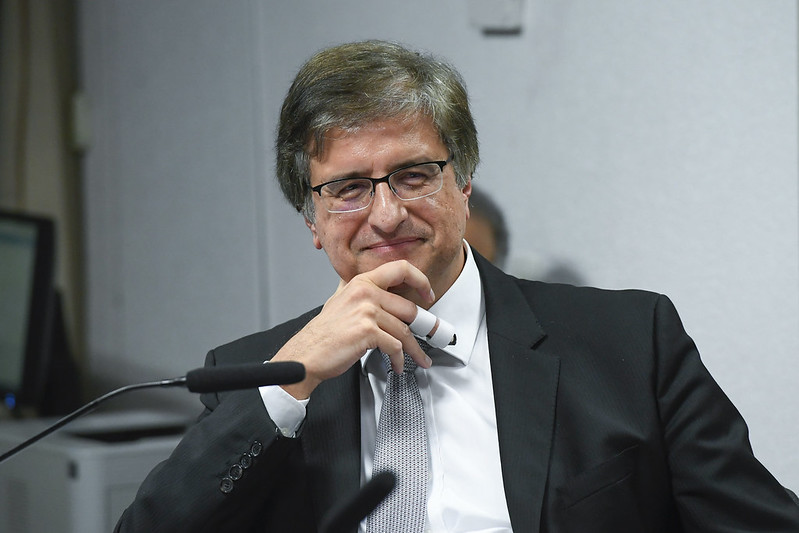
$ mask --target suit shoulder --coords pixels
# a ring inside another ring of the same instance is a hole
[[[297,317],[277,325],[265,331],[256,332],[214,348],[209,354],[214,358],[216,364],[237,364],[263,361],[271,358],[284,344],[321,311],[321,306]]]
[[[659,293],[642,289],[609,289],[587,286],[576,286],[568,284],[545,282],[515,278],[518,286],[525,294],[542,299],[587,302],[595,301],[609,303],[623,302],[630,304],[649,304],[665,296]]]
[[[546,334],[550,346],[568,347],[569,359],[577,361],[586,359],[574,358],[575,354],[582,353],[575,346],[584,347],[591,360],[609,362],[619,354],[627,354],[627,363],[636,360],[648,367],[656,362],[652,358],[658,350],[657,345],[662,341],[662,346],[671,346],[678,339],[690,340],[685,331],[678,313],[667,296],[654,292],[635,289],[613,290],[532,282],[523,282],[520,286],[540,326]],[[648,353],[652,357],[644,357]]]
[[[581,319],[597,324],[618,319],[626,321],[651,320],[659,305],[665,303],[667,307],[674,308],[667,296],[652,291],[637,289],[608,289],[524,280],[517,280],[517,284],[537,316],[545,322],[547,318],[566,317]]]

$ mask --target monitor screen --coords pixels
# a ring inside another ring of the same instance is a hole
[[[54,252],[53,225],[50,219],[0,211],[0,395],[8,407],[13,409],[17,404],[34,404],[42,391],[50,343],[51,318],[53,303],[53,266]]]

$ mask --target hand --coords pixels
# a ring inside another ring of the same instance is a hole
[[[299,361],[306,366],[306,379],[301,383],[283,386],[285,390],[298,399],[308,398],[313,390],[324,380],[341,375],[368,351],[377,348],[388,355],[395,371],[400,372],[404,365],[403,351],[408,353],[420,367],[429,368],[432,361],[420,348],[408,326],[416,316],[417,310],[415,303],[397,294],[391,293],[390,289],[402,286],[414,290],[428,307],[436,300],[428,279],[421,271],[404,259],[384,264],[371,271],[354,276],[348,283],[341,281],[337,290],[328,300],[320,313],[282,347],[274,357],[273,361],[288,360]]]

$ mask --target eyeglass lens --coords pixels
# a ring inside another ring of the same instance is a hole
[[[434,194],[440,190],[442,185],[442,169],[438,163],[427,163],[397,170],[381,180],[375,180],[364,178],[355,178],[339,180],[325,185],[321,190],[321,199],[326,209],[331,212],[346,212],[364,209],[371,203],[376,182],[387,180],[391,189],[397,197],[403,200],[413,200]]]

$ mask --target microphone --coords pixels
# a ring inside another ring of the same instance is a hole
[[[274,385],[297,383],[305,379],[305,367],[300,362],[280,362],[258,363],[205,367],[192,370],[182,377],[128,385],[114,390],[88,403],[65,416],[49,427],[0,456],[1,463],[75,419],[95,409],[101,403],[124,392],[147,388],[185,386],[192,392],[204,393],[246,389]]]
[[[374,475],[353,497],[331,508],[323,517],[320,527],[320,533],[342,533],[353,529],[382,502],[394,488],[396,481],[395,475],[389,471],[384,471]]]
[[[285,362],[272,362],[261,364],[246,364],[206,367],[195,369],[188,372],[185,377],[185,383],[189,391],[200,393],[217,392],[253,388],[264,386],[296,383],[302,381],[305,377],[305,370],[304,365],[298,362],[283,361]]]

